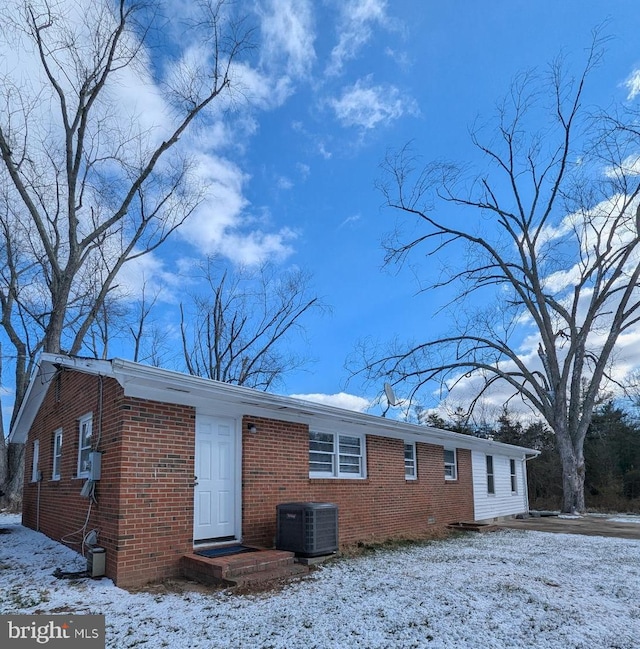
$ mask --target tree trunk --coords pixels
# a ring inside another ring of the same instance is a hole
[[[581,449],[577,454],[573,446],[570,439],[562,439],[561,435],[557,435],[558,449],[562,465],[563,494],[562,507],[561,512],[571,514],[582,513],[586,510],[584,493],[585,471],[584,459]]]
[[[2,508],[12,512],[19,512],[22,504],[22,493],[24,470],[24,444],[11,443],[5,444],[7,459],[7,479],[2,486],[2,495],[0,498],[0,503]]]

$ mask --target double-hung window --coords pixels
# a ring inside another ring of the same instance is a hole
[[[364,457],[365,447],[364,436],[314,431],[309,432],[309,477],[316,477],[365,478],[365,464]]]
[[[495,494],[495,483],[494,474],[493,455],[486,455],[486,462],[487,484],[487,494]]]
[[[90,455],[92,448],[92,414],[90,413],[79,418],[79,437],[77,475],[79,477],[88,477],[90,469]]]
[[[39,440],[34,440],[33,445],[32,463],[31,482],[38,482],[40,478],[39,465]]]
[[[405,480],[413,480],[417,479],[416,445],[415,442],[404,442],[404,454],[405,476]]]
[[[448,449],[444,448],[444,474],[446,480],[457,480],[457,474],[456,449]]]
[[[517,489],[517,482],[516,463],[516,459],[510,459],[510,467],[511,489],[512,493],[516,494],[518,490]]]
[[[61,476],[61,466],[62,444],[62,429],[57,429],[54,434],[53,452],[52,475],[52,480],[59,480]]]

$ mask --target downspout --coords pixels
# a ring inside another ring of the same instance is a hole
[[[539,453],[528,456],[525,454],[522,461],[524,472],[524,491],[526,506],[526,514],[528,515],[530,509],[528,487],[528,473],[526,463],[530,460],[538,457]]]
[[[36,474],[37,482],[37,488],[36,511],[36,531],[40,532],[40,511],[41,491],[42,473],[39,469]]]

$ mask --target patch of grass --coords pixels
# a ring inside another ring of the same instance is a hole
[[[7,592],[6,601],[12,604],[15,608],[20,609],[30,608],[49,601],[49,591],[45,589],[41,589],[38,591],[25,592],[19,587],[13,587]]]
[[[412,537],[398,537],[389,539],[382,541],[361,541],[357,543],[344,546],[341,548],[338,558],[351,558],[359,556],[369,555],[381,552],[409,549],[413,547],[420,546],[436,541],[440,541],[461,536],[461,532],[438,528],[425,535],[419,535]]]

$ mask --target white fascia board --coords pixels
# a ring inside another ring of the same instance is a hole
[[[254,389],[210,380],[160,368],[142,365],[121,359],[114,359],[112,363],[114,375],[124,387],[126,395],[196,407],[200,411],[220,412],[222,403],[224,409],[232,414],[269,418],[306,424],[345,433],[368,434],[451,447],[468,449],[520,458],[527,454],[538,455],[535,450],[430,427],[397,421],[304,400],[258,391]]]
[[[10,442],[19,443],[26,443],[28,432],[43,401],[49,386],[57,371],[62,368],[73,369],[93,374],[112,375],[110,361],[72,357],[60,354],[42,353],[34,367],[29,384],[22,403],[8,438]]]
[[[121,385],[126,396],[193,407],[199,412],[261,417],[304,424],[343,433],[366,434],[426,443],[453,448],[461,448],[516,457],[539,454],[535,450],[483,439],[435,428],[398,421],[318,403],[264,392],[249,388],[207,379],[157,367],[148,366],[122,359],[104,360],[70,357],[58,354],[42,354],[38,366],[39,379],[34,375],[12,433],[26,440],[26,436],[56,369],[63,368],[73,369],[90,374],[112,377]]]

